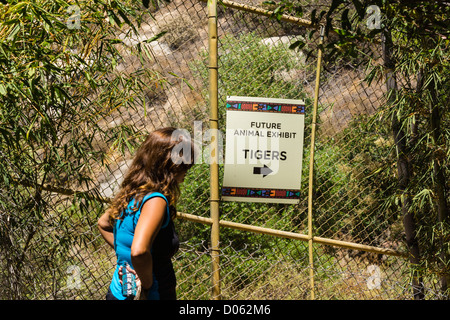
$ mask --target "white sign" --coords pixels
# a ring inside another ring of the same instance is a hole
[[[304,101],[298,100],[243,97],[227,97],[227,120],[224,177],[222,191],[222,200],[229,201],[265,202],[272,203],[287,203],[294,204],[299,202],[302,166],[305,107]]]

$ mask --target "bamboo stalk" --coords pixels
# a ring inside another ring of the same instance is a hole
[[[218,140],[218,56],[217,18],[217,0],[208,0],[208,22],[209,44],[209,87],[210,109],[210,128],[212,133],[211,142],[212,149],[210,163],[210,215],[212,220],[211,233],[211,247],[212,269],[212,298],[215,300],[221,300],[220,283],[220,268],[219,259],[220,255],[219,240],[219,199],[219,162],[218,158],[219,154],[218,149],[219,145]]]
[[[309,235],[306,235],[293,232],[284,231],[238,223],[228,221],[220,220],[219,223],[220,226],[238,230],[273,236],[290,239],[308,242],[310,239]],[[336,240],[320,237],[313,236],[311,240],[315,243],[331,246],[341,247],[346,249],[359,250],[379,254],[383,254],[392,256],[407,257],[407,254],[386,248],[380,248],[346,241]],[[177,217],[184,220],[208,225],[212,225],[213,221],[211,218],[203,217],[185,213],[178,212]]]
[[[102,197],[99,193],[97,189],[82,190],[77,190],[66,188],[57,187],[49,185],[34,185],[28,182],[23,180],[19,181],[20,180],[13,179],[14,182],[22,186],[26,187],[30,187],[34,189],[39,190],[45,191],[62,195],[69,196],[75,196],[80,195],[89,197],[90,199],[94,199],[100,202],[105,203],[110,203],[112,199],[108,198]]]
[[[265,16],[270,17],[274,16],[274,11],[267,10],[260,8],[227,0],[222,0],[220,3],[227,7],[247,12],[261,15]],[[281,21],[293,23],[298,25],[308,27],[316,28],[320,27],[315,25],[309,20],[303,19],[283,14],[280,18]],[[207,0],[200,0],[205,2],[209,0]]]

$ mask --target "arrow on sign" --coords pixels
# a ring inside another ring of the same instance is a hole
[[[263,166],[265,167],[254,167],[253,170],[253,174],[258,174],[263,175],[263,178],[267,176],[268,175],[273,172],[270,168],[265,165]]]

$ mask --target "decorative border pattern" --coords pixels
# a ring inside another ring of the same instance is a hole
[[[282,113],[301,114],[305,114],[305,105],[284,104],[274,103],[249,102],[237,101],[227,101],[226,106],[227,110],[242,111],[252,111],[269,112]]]
[[[284,189],[262,188],[254,188],[232,187],[222,187],[222,196],[244,197],[251,198],[268,198],[291,199],[300,199],[300,190],[290,189]]]

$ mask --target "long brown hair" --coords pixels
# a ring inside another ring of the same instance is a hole
[[[176,178],[177,175],[188,170],[193,165],[194,145],[191,139],[180,133],[180,131],[172,127],[167,127],[151,132],[146,139],[138,149],[128,171],[125,176],[118,193],[114,198],[109,209],[110,220],[112,224],[118,219],[123,218],[122,213],[127,207],[130,201],[134,198],[137,204],[141,201],[144,196],[152,192],[160,192],[168,199],[171,211],[172,218],[176,214],[175,206],[180,194],[179,184]],[[189,150],[190,154],[182,151]],[[177,146],[176,150],[173,149]]]

